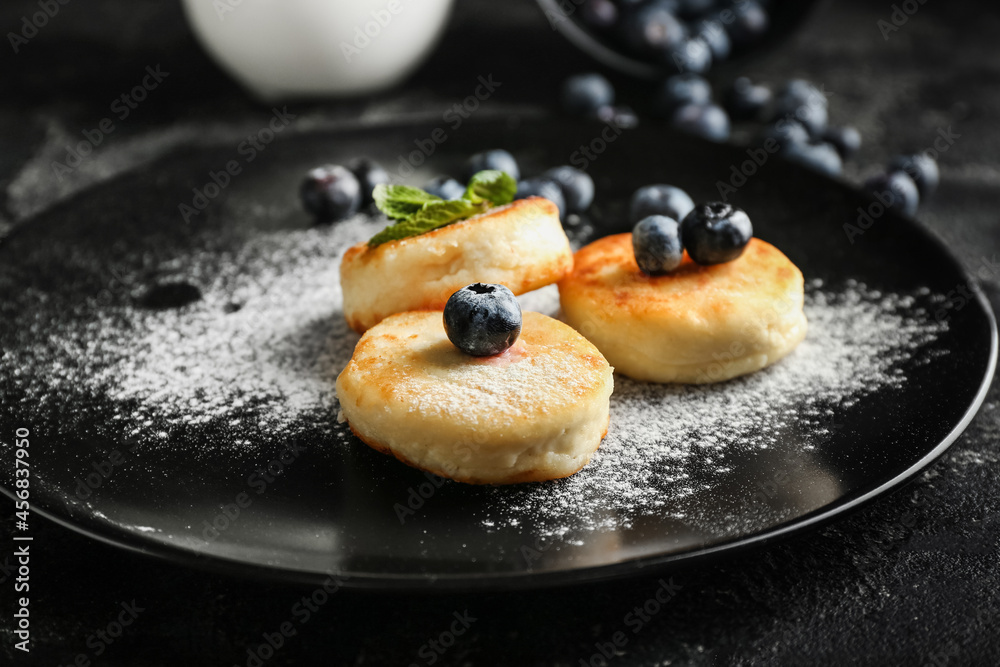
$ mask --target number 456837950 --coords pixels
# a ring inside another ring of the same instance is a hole
[[[28,489],[29,485],[29,453],[28,448],[30,444],[28,438],[30,434],[29,430],[25,428],[20,428],[16,430],[15,469],[15,485],[18,490],[16,494],[21,501],[26,501],[29,495]],[[17,508],[22,510],[22,503],[19,502]],[[24,503],[24,509],[27,509],[27,503]]]

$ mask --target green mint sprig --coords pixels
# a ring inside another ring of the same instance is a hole
[[[513,201],[516,190],[516,182],[507,173],[497,170],[487,170],[476,173],[470,180],[465,192],[459,200],[445,200],[417,188],[397,185],[377,185],[373,192],[373,198],[378,209],[396,221],[385,228],[368,241],[369,247],[376,247],[386,242],[419,235],[481,213],[492,207],[507,204]]]

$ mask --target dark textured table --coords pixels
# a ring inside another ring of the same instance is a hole
[[[29,660],[13,650],[11,575],[4,567],[0,662],[45,665],[79,664],[132,665],[219,664],[345,664],[566,665],[597,664],[630,614],[658,591],[662,575],[672,579],[673,596],[609,661],[621,665],[813,664],[1000,665],[1000,465],[998,392],[995,385],[980,413],[948,453],[908,486],[821,530],[715,562],[612,583],[527,593],[394,595],[340,590],[328,597],[271,658],[259,663],[246,654],[280,628],[295,603],[315,590],[195,571],[110,547],[46,522],[36,524],[32,573],[33,651]],[[215,141],[242,137],[270,115],[270,108],[253,103],[209,62],[190,36],[176,1],[70,2],[16,53],[5,43],[0,81],[0,234],[75,193],[209,134]],[[981,282],[995,308],[1000,304],[1000,53],[1000,12],[994,3],[930,0],[886,39],[878,21],[892,21],[890,2],[833,3],[820,10],[790,44],[745,68],[749,75],[774,84],[796,75],[826,86],[834,122],[857,124],[866,140],[859,157],[847,168],[847,179],[858,181],[896,152],[927,149],[944,133],[955,139],[940,155],[942,186],[937,196],[921,209],[920,219],[944,238]],[[370,99],[294,105],[299,130],[420,113],[439,115],[474,89],[477,76],[491,74],[503,84],[479,113],[486,115],[547,109],[555,86],[566,74],[593,66],[552,31],[530,2],[459,1],[450,29],[436,54],[401,88]],[[84,130],[94,129],[118,97],[141,80],[147,64],[170,73],[88,158],[68,171],[52,169]],[[0,7],[2,32],[19,31],[23,16],[39,11],[35,1],[15,0]],[[641,107],[644,87],[621,81],[622,98]],[[130,623],[119,637],[97,635],[120,617]],[[461,635],[441,637],[458,615]],[[4,536],[9,535],[14,520],[4,511]]]

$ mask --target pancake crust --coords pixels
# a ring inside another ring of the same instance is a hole
[[[344,315],[353,330],[362,333],[389,315],[400,312],[428,309],[443,310],[446,301],[455,291],[475,282],[503,284],[515,294],[521,294],[555,282],[572,269],[572,251],[559,219],[557,207],[547,199],[530,197],[418,236],[392,241],[370,249],[365,241],[352,247],[344,255],[340,268]]]
[[[477,484],[504,484],[555,479],[571,475],[586,465],[606,434],[609,421],[609,400],[613,387],[613,370],[595,347],[567,325],[539,313],[523,312],[522,332],[514,346],[498,356],[477,358],[462,353],[447,339],[440,311],[417,311],[390,316],[364,334],[336,384],[342,413],[353,431],[363,442],[412,466],[462,482]]]
[[[649,277],[636,265],[629,232],[601,238],[576,252],[573,271],[559,282],[560,300],[566,321],[593,342],[617,370],[635,379],[657,382],[705,383],[725,380],[761,369],[790,353],[805,338],[807,323],[803,311],[803,276],[797,267],[774,246],[753,237],[741,257],[731,262],[710,266],[697,265],[685,254],[681,265],[669,275]]]

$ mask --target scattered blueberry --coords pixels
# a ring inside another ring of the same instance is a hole
[[[723,99],[724,107],[732,119],[739,121],[760,119],[764,109],[771,103],[772,93],[766,86],[756,85],[747,77],[738,77],[727,91]]]
[[[734,5],[735,19],[727,25],[733,45],[739,48],[744,47],[760,39],[767,30],[770,24],[770,19],[766,10],[756,0],[744,0]]]
[[[625,45],[636,53],[647,55],[656,55],[678,48],[686,37],[686,28],[666,7],[659,3],[652,3],[626,13],[621,24]]]
[[[563,84],[561,94],[562,107],[569,113],[580,115],[592,114],[602,107],[614,105],[615,93],[611,84],[604,76],[594,73],[588,73],[571,76]]]
[[[359,209],[362,199],[361,187],[355,175],[345,167],[338,165],[325,165],[309,171],[300,188],[300,193],[304,208],[320,221],[334,221],[346,218],[354,214]]]
[[[680,221],[694,208],[694,202],[684,190],[674,186],[662,184],[654,184],[639,188],[631,197],[629,213],[629,220],[633,225],[650,216],[664,216]]]
[[[841,175],[843,168],[842,160],[836,148],[831,144],[815,141],[806,142],[792,142],[783,147],[781,154],[789,160],[818,172],[831,176]]]
[[[695,24],[693,32],[693,36],[700,38],[708,45],[714,62],[725,60],[730,54],[732,47],[731,39],[723,24],[718,19],[706,19],[700,21]]]
[[[935,191],[939,183],[939,170],[937,162],[926,154],[897,156],[891,160],[888,166],[888,171],[903,171],[912,178],[918,189],[921,198],[927,198]]]
[[[828,117],[827,105],[814,103],[816,98],[811,98],[813,102],[807,101],[803,102],[793,97],[780,97],[776,102],[772,122],[782,119],[795,120],[802,124],[813,137],[821,137],[827,125]]]
[[[702,105],[689,104],[677,109],[672,118],[672,125],[682,130],[713,141],[722,142],[729,138],[730,128],[729,119],[725,111],[720,107],[714,104]]]
[[[860,148],[862,141],[860,133],[857,129],[851,126],[845,126],[841,127],[827,127],[821,135],[823,141],[832,144],[836,149],[842,159],[846,160],[853,156]]]
[[[474,154],[466,162],[464,175],[467,182],[477,172],[485,170],[496,170],[505,172],[516,181],[520,178],[520,172],[517,162],[511,153],[502,149],[493,149]]]
[[[711,102],[712,87],[707,80],[696,74],[689,73],[671,76],[662,82],[654,99],[654,110],[659,116],[670,117],[676,109],[688,104],[704,105]]]
[[[814,138],[820,138],[826,128],[828,119],[828,102],[824,93],[810,82],[800,79],[794,79],[789,81],[780,89],[775,97],[773,119],[785,118],[794,119],[802,123]]]
[[[633,251],[639,268],[645,273],[652,276],[663,275],[672,271],[680,265],[683,257],[683,248],[680,236],[680,224],[673,218],[661,215],[652,215],[644,218],[634,226],[632,233]]]
[[[639,123],[638,115],[628,106],[603,106],[596,110],[594,116],[600,120],[621,129],[631,129],[636,127]]]
[[[551,201],[555,204],[559,210],[560,220],[564,217],[566,210],[566,202],[563,195],[562,190],[558,184],[547,178],[533,178],[524,180],[518,182],[515,199],[522,199],[531,196],[537,196],[542,197]]]
[[[445,176],[438,176],[433,179],[424,185],[422,189],[429,193],[447,200],[459,199],[464,195],[466,188],[455,179]]]
[[[602,30],[607,30],[617,23],[619,15],[618,6],[611,0],[586,0],[583,5],[581,10],[581,14],[585,22],[592,27]]]
[[[776,97],[780,100],[789,102],[796,106],[804,105],[809,106],[821,106],[825,108],[828,106],[828,102],[823,92],[809,81],[802,79],[793,79],[786,82],[778,92]]]
[[[520,306],[514,295],[507,287],[497,284],[474,283],[455,292],[446,303],[443,314],[444,326],[447,335],[451,342],[464,353],[474,356],[490,356],[502,353],[515,343],[521,331],[522,315]]]
[[[376,162],[367,158],[361,158],[350,162],[349,167],[350,171],[354,174],[359,183],[361,190],[362,204],[370,204],[372,201],[372,192],[375,186],[379,184],[388,184],[390,180],[389,176],[385,169]]]
[[[743,210],[723,202],[696,205],[681,222],[681,235],[683,244],[692,260],[703,265],[711,265],[732,261],[740,256],[753,235],[751,220]]]
[[[893,171],[886,174],[880,174],[868,179],[865,183],[865,189],[873,194],[875,198],[887,208],[911,217],[916,213],[920,199],[918,187],[910,176],[902,171]]]
[[[689,72],[699,74],[704,74],[710,69],[712,61],[712,54],[709,46],[702,38],[696,37],[684,40],[678,47],[667,52],[664,62],[669,71],[680,73]]]
[[[545,172],[542,177],[552,181],[560,187],[564,199],[566,211],[570,213],[579,213],[585,211],[593,201],[595,189],[593,179],[585,172],[570,166],[559,166]]]
[[[788,119],[780,119],[776,123],[764,127],[759,133],[757,143],[763,146],[770,140],[774,140],[780,149],[784,150],[790,145],[794,143],[807,143],[811,140],[808,130],[802,124],[797,121]]]

